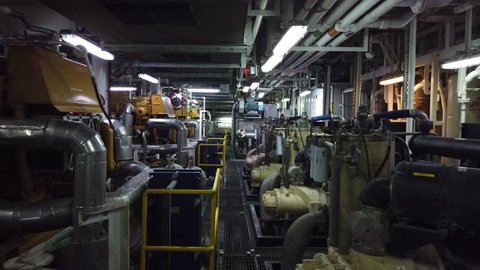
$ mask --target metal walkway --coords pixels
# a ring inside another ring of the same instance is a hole
[[[240,174],[240,170],[244,165],[245,160],[236,160],[234,159],[227,162],[227,169],[224,189],[221,190],[219,222],[217,245],[217,270],[271,270],[280,269],[271,266],[270,262],[280,262],[282,252],[281,247],[276,248],[270,247],[256,247],[254,232],[250,219],[250,212],[247,207],[245,190],[243,186],[244,182]],[[311,258],[319,250],[313,250],[307,249],[304,255],[305,258]]]

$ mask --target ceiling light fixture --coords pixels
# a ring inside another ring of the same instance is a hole
[[[242,92],[244,93],[248,93],[250,89],[250,87],[248,86],[244,86]]]
[[[287,31],[282,37],[273,50],[273,55],[261,66],[262,71],[266,73],[269,72],[282,61],[284,56],[288,53],[293,46],[294,46],[304,37],[308,30],[308,26],[299,25],[295,25],[290,27]]]
[[[135,91],[138,89],[136,87],[128,86],[112,86],[111,88],[110,86],[110,91],[122,92],[126,92]]]
[[[84,47],[87,51],[87,52],[105,60],[114,60],[114,55],[106,51],[103,51],[100,47],[85,39],[75,34],[61,34],[61,36],[62,40],[66,42],[75,46],[80,46]]]
[[[403,76],[394,76],[396,77],[392,77],[384,79],[379,82],[379,84],[385,86],[385,85],[389,85],[405,81]]]
[[[280,101],[285,102],[289,102],[290,100],[290,98],[284,98]]]
[[[301,92],[300,92],[299,96],[302,97],[309,95],[311,92],[310,90],[306,90]]]
[[[273,50],[273,54],[275,55],[282,56],[282,57],[294,46],[304,37],[307,32],[308,28],[308,26],[300,25],[295,25],[290,27],[277,44]]]
[[[455,69],[473,66],[478,65],[480,65],[480,55],[474,55],[476,56],[471,56],[463,59],[450,61],[447,62],[442,64],[441,67],[444,69]]]
[[[258,82],[252,82],[250,86],[250,89],[253,90],[257,89],[259,87],[260,83]]]
[[[193,93],[219,93],[220,91],[219,89],[207,88],[188,88],[187,91]]]
[[[263,72],[267,73],[269,72],[283,60],[282,56],[280,56],[272,55],[262,66],[261,68]]]
[[[261,92],[258,94],[258,98],[260,98],[260,99],[264,97],[266,93],[265,92]]]
[[[159,80],[145,73],[142,73],[138,74],[138,77],[142,79],[150,82],[154,84],[158,84],[159,82]]]

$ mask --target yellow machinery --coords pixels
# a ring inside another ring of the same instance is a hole
[[[265,215],[263,217],[270,220],[289,219],[295,219],[307,213],[316,211],[323,205],[327,205],[327,193],[320,189],[302,186],[293,186],[293,185],[288,188],[283,187],[275,189],[271,191],[266,191],[262,198],[263,204],[262,204]]]
[[[74,112],[81,113],[100,113],[101,111],[96,95],[89,68],[84,65],[65,58],[46,49],[34,46],[22,46],[10,46],[8,56],[8,74],[9,80],[7,100],[10,104],[30,104],[53,105],[58,111],[66,113]]]
[[[358,198],[371,178],[389,176],[393,169],[394,152],[395,154],[393,139],[383,134],[349,134],[340,136],[337,141],[337,153],[336,166],[340,166],[340,196],[339,200],[340,204],[339,222],[338,226],[339,234],[339,250],[341,254],[347,254],[351,245],[351,233],[348,222],[348,216],[355,211],[360,209]],[[330,220],[333,220],[333,215]]]
[[[313,259],[305,259],[302,263],[297,265],[296,270],[329,270],[333,269],[338,270],[389,270],[393,269],[414,270],[440,270],[445,269],[442,263],[439,255],[432,246],[426,246],[417,252],[418,257],[428,258],[427,261],[408,259],[410,258],[397,258],[389,256],[374,256],[360,253],[352,249],[350,254],[348,256],[339,254],[337,250],[329,247],[328,254],[319,253],[315,255]]]

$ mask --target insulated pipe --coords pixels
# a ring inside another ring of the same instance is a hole
[[[188,162],[188,157],[184,154],[183,149],[188,146],[188,130],[183,122],[177,119],[148,119],[148,127],[156,127],[160,128],[169,127],[175,127],[176,129],[177,151],[176,155],[180,165],[187,166]]]
[[[176,136],[177,144],[177,151],[181,151],[182,148],[187,146],[188,141],[187,140],[188,135],[188,131],[184,123],[181,121],[177,119],[161,119],[156,118],[152,119],[148,119],[148,126],[151,127],[156,127],[160,128],[169,127],[175,127],[177,132]]]
[[[175,144],[162,144],[160,145],[147,145],[147,147],[146,148],[148,152],[157,153],[171,153],[176,151],[177,147],[177,145]],[[133,145],[133,149],[138,150],[142,149],[141,150],[145,151],[145,147],[143,145],[135,144]]]
[[[262,15],[257,15],[255,19],[254,24],[252,30],[252,41],[251,39],[252,44],[254,43],[260,27],[263,17]],[[268,3],[268,0],[260,0],[259,2],[258,9],[261,10],[265,10],[266,7]]]
[[[417,119],[421,121],[429,121],[429,119],[426,113],[420,110],[408,109],[404,109],[406,110],[400,110],[390,111],[379,113],[373,115],[375,121],[380,121],[380,119],[389,119],[408,118],[413,118]]]
[[[418,13],[411,12],[404,14],[401,18],[395,19],[382,19],[368,25],[367,28],[388,29],[396,29],[405,27],[417,14]]]
[[[120,162],[133,160],[133,156],[132,139],[126,128],[123,124],[118,121],[113,121],[114,145],[115,149],[114,153],[116,163]]]
[[[2,232],[9,231],[24,231],[32,233],[61,228],[69,226],[72,224],[72,212],[73,198],[67,198],[65,199],[58,199],[49,201],[30,203],[26,202],[16,203],[0,203],[0,229]]]
[[[321,4],[317,8],[318,11],[313,12],[311,16],[308,21],[308,25],[311,26],[318,24],[318,23],[325,15],[334,4],[335,4],[336,0],[323,0]]]
[[[303,257],[303,254],[309,243],[313,233],[313,230],[317,225],[326,228],[325,219],[325,213],[321,207],[318,211],[306,214],[300,217],[293,222],[286,233],[283,244],[282,253],[282,259],[281,270],[294,270],[297,263],[300,263]]]
[[[480,160],[480,140],[471,139],[449,138],[434,136],[420,136],[422,135],[412,137],[409,143],[409,146],[412,151],[416,153],[427,153],[447,157],[458,159],[475,160]]]
[[[367,25],[372,23],[376,21],[379,17],[387,12],[391,9],[395,7],[401,0],[385,0],[371,12],[366,15],[358,22],[352,25],[349,29],[349,33],[344,33],[331,42],[330,46],[334,47],[338,46],[348,39],[352,35],[366,27]],[[300,69],[309,65],[327,53],[328,52],[318,52],[311,57],[306,57],[302,59],[297,60],[295,66],[290,68],[300,68]],[[332,39],[325,36],[329,34],[324,35],[324,40],[321,42],[317,42],[317,46],[323,46],[322,42],[328,40]]]
[[[132,133],[133,125],[133,117],[132,112],[133,114],[134,106],[130,103],[126,103],[123,107],[120,116],[121,122],[123,126],[127,128],[127,133],[130,135]]]
[[[465,89],[468,89],[468,85],[472,80],[476,78],[480,79],[480,67],[479,65],[476,69],[466,75],[465,80]]]
[[[106,158],[106,149],[98,133],[83,123],[70,122],[53,119],[46,120],[40,119],[26,119],[22,120],[2,119],[0,122],[0,146],[9,147],[44,148],[72,152],[74,155],[74,206],[83,208],[103,206],[105,200]]]
[[[200,137],[199,123],[196,121],[188,120],[190,121],[185,121],[184,123],[186,127],[193,127],[194,129],[194,139],[198,140],[202,139]]]
[[[361,16],[363,15],[380,1],[378,0],[371,0],[367,1],[363,1],[358,4],[355,8],[346,15],[338,22],[337,22],[335,26],[335,30],[338,32],[343,32],[348,31],[348,29],[352,24],[355,21]],[[320,43],[316,43],[318,47],[323,45],[318,45]]]
[[[310,10],[317,4],[318,0],[306,0],[304,4],[303,5],[303,9],[302,7],[295,18],[295,21],[304,21],[308,15]]]

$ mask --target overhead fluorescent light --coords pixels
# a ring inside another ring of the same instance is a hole
[[[159,82],[159,80],[145,73],[142,73],[138,74],[138,77],[142,79],[150,82],[154,84],[158,84]]]
[[[80,46],[84,47],[87,51],[87,52],[105,60],[114,60],[114,55],[106,51],[103,51],[100,47],[85,39],[75,34],[62,34],[61,36],[62,40],[66,42],[75,46]]]
[[[280,101],[285,102],[291,101],[290,100],[290,98],[284,98]]]
[[[290,27],[280,40],[273,50],[273,54],[279,56],[283,56],[304,37],[307,32],[308,28],[308,26],[299,25],[295,25]]]
[[[252,84],[251,82],[250,89],[254,90],[258,88],[260,84],[259,82],[253,82]]]
[[[116,91],[120,92],[124,91],[122,92],[128,91],[126,92],[132,91],[136,91],[137,89],[136,87],[128,86],[112,86],[111,88],[110,86],[110,91]]]
[[[261,66],[262,71],[266,73],[269,72],[281,62],[283,58],[282,56],[273,55]]]
[[[219,93],[220,91],[219,89],[207,88],[188,88],[187,90],[188,92],[197,93]]]
[[[458,60],[450,61],[443,64],[440,66],[444,69],[456,69],[460,68],[473,66],[478,65],[480,65],[480,55],[475,55],[477,56],[472,56],[470,57]]]
[[[305,96],[311,93],[311,91],[309,90],[304,90],[306,91],[302,91],[299,95],[301,97]]]
[[[381,85],[389,85],[397,83],[402,82],[404,81],[404,77],[402,76],[397,76],[395,77],[394,77],[382,80],[378,83]]]
[[[265,92],[261,92],[258,94],[258,98],[263,98],[264,97],[266,93]]]
[[[250,89],[250,87],[248,86],[244,86],[242,92],[244,93],[248,93]]]

